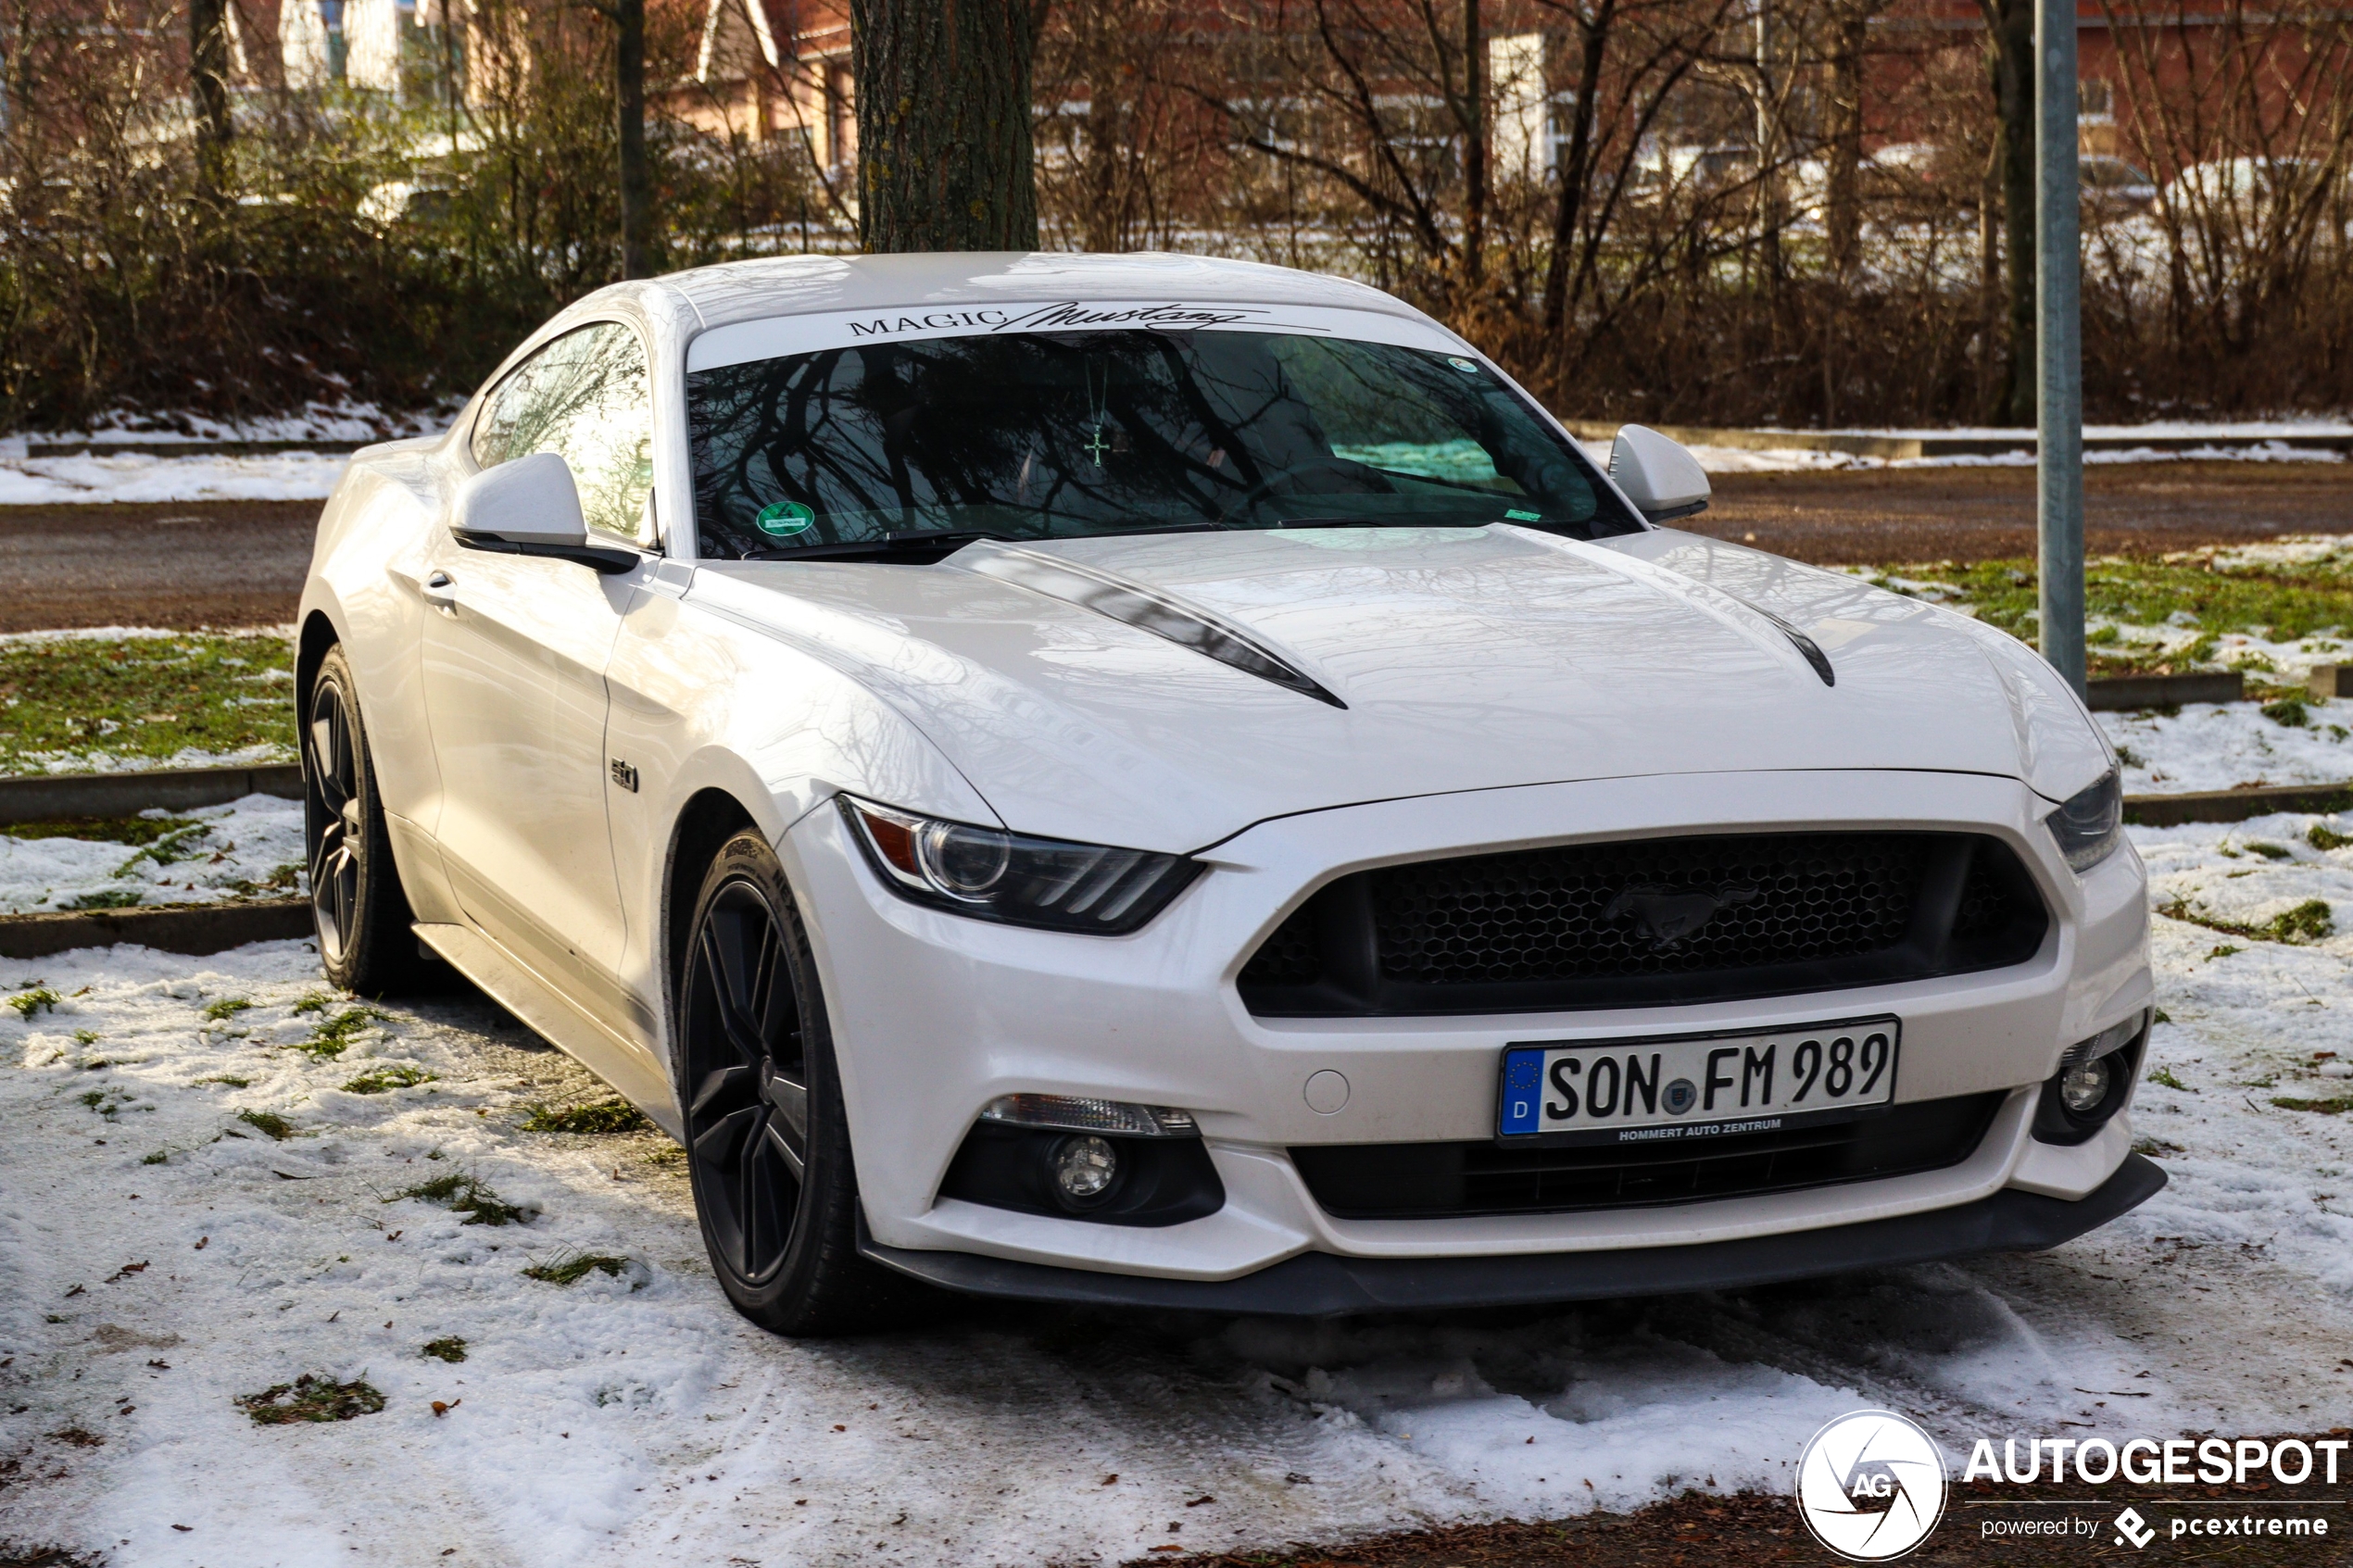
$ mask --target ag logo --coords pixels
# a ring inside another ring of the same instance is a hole
[[[1832,1552],[1852,1562],[1875,1562],[1899,1558],[1924,1540],[1941,1518],[1948,1493],[1943,1453],[1923,1429],[1902,1416],[1881,1411],[1863,1411],[1840,1417],[1821,1428],[1808,1443],[1799,1461],[1795,1494],[1800,1514],[1815,1537]]]

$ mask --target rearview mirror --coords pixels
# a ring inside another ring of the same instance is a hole
[[[499,553],[540,556],[573,560],[604,572],[618,572],[636,564],[640,558],[634,551],[591,546],[573,473],[563,456],[543,451],[472,474],[459,486],[451,509],[450,529],[460,546]]]
[[[1696,514],[1708,506],[1713,489],[1703,467],[1688,449],[1655,430],[1629,423],[1620,427],[1614,440],[1608,465],[1609,475],[1649,521],[1655,523]]]

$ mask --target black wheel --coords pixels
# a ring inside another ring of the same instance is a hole
[[[916,1286],[861,1258],[856,1249],[857,1188],[849,1139],[822,996],[796,904],[774,853],[759,834],[746,830],[721,847],[699,891],[678,966],[680,1073],[693,1191],[712,1268],[731,1302],[749,1319],[780,1335],[811,1336],[876,1327],[902,1316],[918,1296]]]
[[[339,645],[326,653],[304,705],[301,744],[306,805],[306,832],[312,907],[322,969],[330,982],[346,990],[378,995],[411,983],[421,966],[412,930],[413,918],[395,866],[349,664]]]

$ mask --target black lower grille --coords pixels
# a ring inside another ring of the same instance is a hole
[[[1569,1148],[1515,1148],[1488,1141],[1299,1147],[1289,1151],[1315,1201],[1327,1213],[1340,1219],[1382,1220],[1572,1211],[1687,1203],[1889,1177],[1951,1167],[1973,1154],[2006,1096],[1994,1092],[1901,1106],[1860,1120],[1829,1125],[1730,1136],[1711,1141],[1701,1153],[1687,1144],[1645,1144]]]
[[[2045,906],[2015,853],[1995,839],[1978,834],[1894,832],[1713,835],[1578,845],[1429,861],[1354,873],[1323,888],[1265,940],[1239,977],[1244,1003],[1261,1016],[1343,1016],[1544,1010],[1754,997],[1872,985],[2006,966],[2032,958],[2048,928]]]

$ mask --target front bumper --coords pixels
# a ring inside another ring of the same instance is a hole
[[[2130,1154],[2110,1177],[2085,1198],[2071,1202],[2012,1188],[1957,1208],[1808,1231],[1796,1236],[1751,1237],[1706,1244],[1572,1254],[1414,1260],[1347,1258],[1322,1252],[1304,1253],[1240,1278],[1218,1281],[1176,1280],[1062,1268],[962,1253],[882,1247],[861,1226],[860,1250],[867,1259],[914,1279],[967,1295],[1071,1304],[1309,1317],[1477,1307],[1536,1305],[1756,1286],[1860,1269],[1918,1263],[1987,1252],[2045,1250],[2115,1219],[2160,1191],[2168,1180],[2160,1166]]]
[[[1211,869],[1142,932],[1113,938],[1013,929],[912,905],[878,884],[832,809],[805,815],[777,847],[811,912],[873,1243],[880,1249],[1205,1284],[1258,1279],[1289,1258],[1566,1267],[1836,1230],[1963,1212],[2008,1190],[2071,1204],[2103,1189],[2128,1156],[2130,1123],[2121,1114],[2089,1143],[2061,1149],[2029,1135],[2033,1096],[2066,1047],[2149,1002],[2145,877],[2129,847],[2081,880],[2060,862],[2039,819],[2050,807],[2015,781],[1971,774],[1849,772],[1690,775],[1556,784],[1377,803],[1264,822],[1201,854]],[[2011,969],[1824,994],[1680,1006],[1466,1018],[1257,1019],[1240,1004],[1234,977],[1265,935],[1325,881],[1369,866],[1587,836],[1907,827],[1988,833],[2007,840],[2037,883],[2054,921],[2040,953]],[[1285,1150],[1295,1146],[1480,1139],[1493,1135],[1499,1056],[1505,1044],[1796,1024],[1885,1012],[1904,1020],[1898,1102],[2005,1090],[2008,1098],[1975,1154],[1952,1168],[1878,1180],[1665,1207],[1403,1221],[1339,1221],[1318,1209]],[[1159,1228],[1103,1224],[939,1198],[940,1178],[984,1104],[1023,1091],[1184,1107],[1197,1118],[1227,1197],[1216,1214]],[[1309,1106],[1303,1085],[1324,1071],[1344,1075],[1351,1092],[1336,1112]]]

